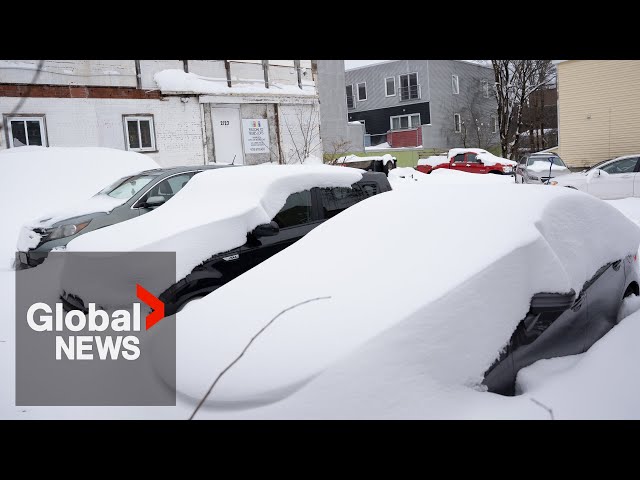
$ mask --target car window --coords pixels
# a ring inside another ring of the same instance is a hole
[[[367,198],[361,187],[355,184],[353,188],[346,187],[326,188],[320,189],[320,194],[323,218],[327,219],[331,218],[342,211],[358,202]]]
[[[99,192],[99,193],[108,195],[114,198],[127,200],[132,197],[153,180],[156,177],[152,175],[138,175],[136,176],[130,177],[119,183],[115,183]]]
[[[475,153],[467,153],[466,156],[466,162],[469,163],[479,163],[479,160],[477,160],[477,154]]]
[[[307,190],[291,194],[287,199],[285,204],[275,217],[273,220],[278,224],[280,228],[286,228],[307,223],[311,221],[311,214],[312,204],[310,191]]]
[[[454,162],[461,163],[465,161],[464,158],[465,154],[462,153],[457,155],[454,158]]]
[[[613,162],[607,165],[600,169],[610,174],[616,174],[631,173],[635,171],[636,166],[638,158],[633,158],[628,158],[620,160]]]
[[[145,203],[147,199],[153,196],[163,196],[167,201],[172,198],[175,194],[183,188],[186,184],[197,172],[188,172],[181,174],[172,176],[160,182],[154,186],[136,203],[136,207],[138,207]]]

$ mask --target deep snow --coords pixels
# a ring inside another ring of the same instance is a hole
[[[0,168],[6,181],[0,192],[0,201],[3,205],[2,216],[4,232],[0,239],[0,269],[8,268],[12,265],[22,225],[28,223],[50,211],[75,208],[109,184],[122,177],[150,169],[159,168],[156,162],[146,156],[139,153],[107,148],[89,147],[21,147],[0,151]]]

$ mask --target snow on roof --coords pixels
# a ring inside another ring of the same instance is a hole
[[[154,78],[163,94],[221,94],[236,95],[249,94],[272,95],[305,96],[316,96],[316,88],[307,86],[302,89],[295,85],[284,85],[270,82],[270,88],[266,88],[263,82],[248,81],[244,83],[232,83],[232,87],[228,87],[227,78],[220,78],[206,77],[176,69],[169,69],[155,73]]]
[[[395,159],[397,158],[389,154],[385,154],[381,156],[359,156],[351,154],[352,155],[342,156],[336,159],[336,163],[342,164],[343,163],[353,163],[367,161],[382,161],[385,166],[389,161],[397,160]]]
[[[169,202],[146,214],[112,226],[90,232],[69,242],[66,250],[87,252],[168,251],[176,252],[176,279],[184,278],[193,268],[214,255],[242,245],[246,242],[246,234],[260,224],[269,223],[282,207],[290,194],[316,187],[348,187],[362,178],[362,171],[355,169],[324,165],[263,165],[207,170],[193,177]]]
[[[322,418],[400,416],[428,415],[429,401],[435,391],[478,384],[528,310],[532,295],[541,292],[579,292],[583,284],[603,265],[637,252],[640,241],[640,229],[610,205],[586,194],[558,187],[506,185],[466,185],[463,189],[442,184],[396,190],[371,197],[322,224],[293,245],[197,302],[185,306],[178,322],[178,391],[192,399],[200,399],[215,378],[240,354],[257,332],[273,320],[233,367],[219,381],[199,417],[222,415],[233,402],[251,406],[253,415],[261,404],[272,417]],[[416,246],[411,254],[397,250],[409,240]],[[246,302],[247,293],[260,291],[260,302]],[[344,242],[358,247],[330,249],[330,254],[317,254]],[[478,215],[493,210],[500,205],[500,215]]]
[[[0,265],[9,264],[13,261],[17,241],[23,224],[49,211],[74,207],[118,179],[145,170],[159,168],[158,164],[151,158],[139,153],[109,148],[93,147],[38,147],[25,146],[0,151],[0,166],[5,179],[9,179],[0,190],[0,201],[3,206],[3,227],[5,231],[0,240]]]

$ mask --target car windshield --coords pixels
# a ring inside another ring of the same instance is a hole
[[[141,190],[145,186],[153,180],[158,175],[145,174],[128,177],[125,177],[115,182],[99,192],[99,194],[105,194],[114,198],[128,200]]]
[[[530,156],[527,162],[527,166],[533,165],[533,163],[538,162],[551,162],[555,165],[561,166],[566,168],[566,166],[560,157],[554,156],[542,156],[534,155]]]
[[[609,159],[599,162],[592,166],[587,168],[585,171],[590,171],[597,168],[601,167],[604,164],[608,162],[613,159],[609,158],[611,159]]]

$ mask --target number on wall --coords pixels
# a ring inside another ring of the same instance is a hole
[[[228,126],[229,125],[229,121],[227,120],[221,120],[220,123],[220,125],[224,126]]]

